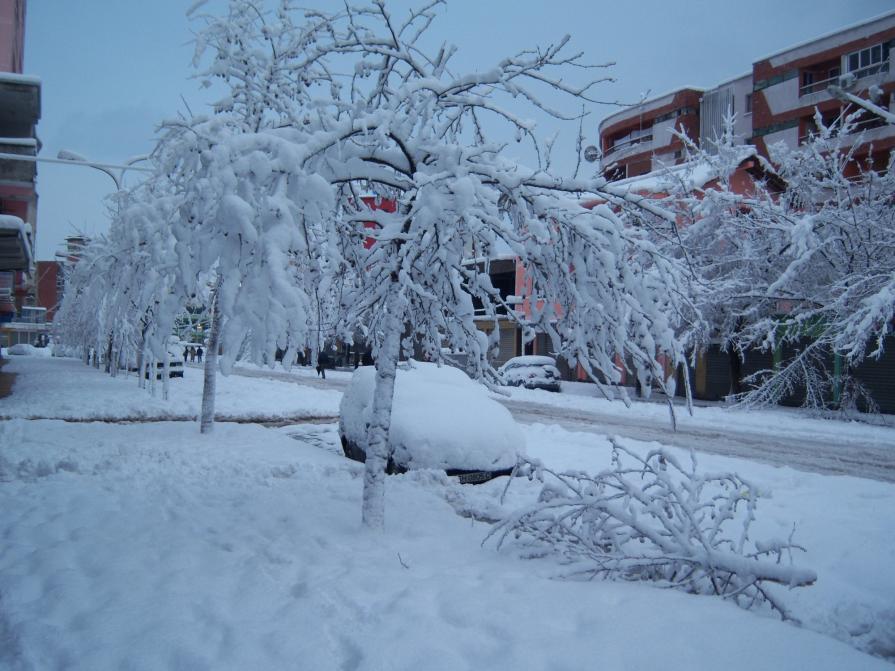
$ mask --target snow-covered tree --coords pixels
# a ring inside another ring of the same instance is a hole
[[[64,270],[65,274],[66,290],[55,320],[57,327],[57,335],[65,346],[78,350],[86,363],[99,362],[98,355],[103,348],[108,333],[105,328],[104,287],[96,279],[111,270],[114,263],[114,256],[111,252],[109,242],[106,236],[98,236],[80,250],[78,263],[67,265]]]
[[[172,228],[179,281],[189,296],[208,295],[210,322],[202,419],[203,432],[210,431],[213,418],[213,388],[219,347],[223,353],[220,362],[226,372],[240,351],[253,360],[271,363],[277,349],[286,350],[285,361],[294,361],[296,351],[306,346],[316,313],[315,292],[327,291],[321,266],[325,264],[326,241],[322,238],[334,215],[333,196],[329,184],[312,174],[306,174],[294,160],[294,144],[281,136],[279,129],[249,127],[245,118],[223,113],[208,119],[199,118],[184,122],[169,122],[157,153],[167,175],[175,184],[180,209]]]
[[[224,80],[229,93],[217,106],[223,112],[254,121],[255,135],[238,137],[239,151],[226,150],[220,170],[252,172],[252,156],[265,156],[260,172],[275,184],[294,180],[304,186],[288,194],[283,210],[309,197],[312,212],[340,255],[329,264],[329,271],[347,271],[351,284],[343,293],[345,333],[362,324],[376,360],[377,386],[366,451],[363,519],[374,528],[384,523],[384,479],[395,371],[402,354],[418,351],[438,362],[445,343],[468,352],[476,376],[488,376],[490,343],[474,322],[474,298],[495,321],[503,302],[487,276],[487,260],[498,250],[510,250],[524,260],[536,314],[526,328],[545,330],[562,356],[579,363],[604,390],[621,378],[617,358],[628,357],[644,384],[653,379],[670,390],[674,384],[656,358],[663,354],[674,368],[684,357],[678,331],[690,306],[677,263],[663,255],[637,228],[627,226],[625,210],[632,206],[652,208],[645,200],[611,188],[602,178],[561,177],[551,172],[548,147],[536,138],[534,123],[524,117],[526,105],[558,118],[577,119],[554,108],[547,98],[564,98],[576,109],[593,100],[592,88],[601,79],[579,54],[568,51],[568,37],[541,48],[523,51],[472,73],[457,73],[451,64],[457,48],[445,43],[431,47],[429,29],[442,2],[432,2],[397,19],[382,1],[332,12],[305,11],[300,25],[287,1],[270,14],[249,0],[233,0],[226,18],[207,17],[198,46],[213,49],[214,59],[206,74]],[[233,233],[249,229],[250,213],[221,192],[212,199],[228,209]],[[529,141],[538,155],[538,167],[525,168],[509,156],[512,141]],[[398,204],[394,213],[364,208],[360,194],[371,191]],[[223,150],[211,145],[196,154],[196,163]],[[583,197],[600,199],[607,204],[590,209],[581,205]],[[306,218],[308,206],[295,210]],[[336,206],[325,212],[328,197]],[[374,220],[375,231],[363,225]]]
[[[144,367],[147,363],[166,362],[167,346],[174,318],[182,309],[184,299],[174,284],[175,260],[170,225],[174,203],[162,180],[149,180],[140,186],[115,194],[110,232],[88,244],[68,274],[67,289],[60,314],[63,338],[67,343],[93,351],[105,359],[107,371],[114,375],[120,365],[136,361],[141,386],[145,378]],[[163,385],[167,396],[167,376]]]
[[[711,188],[673,195],[692,212],[692,220],[678,231],[683,244],[678,246],[698,275],[703,289],[698,295],[701,311],[721,339],[738,352],[757,347],[781,352],[783,346],[794,353],[753,381],[758,387],[743,396],[750,403],[773,403],[793,393],[805,393],[805,405],[821,408],[842,403],[844,373],[848,367],[882,354],[895,312],[895,166],[868,163],[855,153],[863,143],[855,125],[866,112],[845,113],[830,127],[817,116],[817,132],[795,150],[782,144],[771,147],[770,162],[765,162],[767,180],[758,179],[750,193],[737,192],[723,180]],[[736,165],[728,159],[743,149],[721,142],[718,153],[694,152],[693,161],[712,164],[720,174],[729,174]]]

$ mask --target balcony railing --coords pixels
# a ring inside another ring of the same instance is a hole
[[[866,131],[870,131],[879,128],[883,128],[888,127],[886,123],[877,117],[874,116],[854,123],[851,127],[849,133],[843,134],[840,128],[835,126],[829,129],[831,137],[836,137],[840,135],[849,136],[856,136]],[[798,144],[801,145],[806,143],[819,135],[818,131],[811,131],[799,137]]]
[[[857,79],[858,79],[882,72],[889,72],[889,61],[884,61],[879,63],[871,65],[855,70],[846,73],[852,75]]]
[[[829,85],[840,85],[844,79],[849,78],[859,79],[880,73],[889,72],[890,66],[888,60],[878,63],[854,70],[847,73],[807,84],[800,87],[799,92],[800,97],[814,93],[825,91]]]
[[[610,155],[614,153],[642,143],[653,141],[653,136],[650,132],[649,134],[642,135],[630,138],[615,143],[608,150],[606,155]]]
[[[802,96],[824,91],[831,85],[839,85],[841,79],[841,75],[836,75],[836,76],[801,86],[799,91],[799,95]]]

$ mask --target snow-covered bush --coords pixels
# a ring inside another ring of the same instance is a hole
[[[664,448],[654,449],[642,456],[613,440],[613,467],[594,476],[579,472],[555,472],[534,461],[524,461],[519,472],[544,484],[538,502],[509,516],[492,530],[488,538],[496,538],[498,547],[511,543],[523,547],[531,557],[557,553],[570,568],[566,576],[582,578],[603,577],[637,581],[645,580],[699,594],[717,594],[747,608],[764,603],[785,619],[792,618],[777,595],[769,590],[768,582],[791,587],[810,585],[816,580],[815,572],[792,566],[792,550],[804,550],[790,538],[783,540],[756,541],[749,536],[759,498],[755,487],[734,473],[698,473],[694,454],[688,466]]]

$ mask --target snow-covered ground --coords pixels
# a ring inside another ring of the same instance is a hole
[[[25,419],[21,417],[127,417],[129,413],[165,417],[164,408],[178,404],[197,411],[199,373],[172,382],[172,400],[166,404],[137,389],[135,379],[112,379],[76,361],[22,357],[3,370],[18,373],[12,396],[1,401],[0,439],[0,669],[646,669],[891,669],[891,665],[834,639],[882,654],[895,655],[895,485],[870,480],[815,474],[712,455],[699,456],[702,468],[736,470],[759,486],[765,496],[758,509],[757,536],[786,536],[795,522],[797,540],[809,549],[798,562],[818,572],[817,584],[783,594],[803,628],[714,598],[692,596],[643,584],[557,581],[561,568],[551,557],[531,562],[481,542],[490,526],[456,514],[468,509],[497,511],[505,478],[477,487],[455,485],[437,472],[420,472],[388,479],[386,534],[369,534],[360,527],[361,466],[340,456],[334,424],[309,424],[272,429],[250,424],[219,423],[211,435],[201,436],[194,422],[107,423]],[[610,460],[605,437],[544,424],[524,426],[529,454],[557,468],[600,469]],[[294,417],[322,391],[282,382],[233,376],[221,379],[220,409],[237,414],[264,409]],[[515,479],[503,511],[530,500],[538,491],[526,479]]]
[[[114,379],[76,359],[17,356],[9,356],[4,371],[10,373],[27,372],[17,377],[14,394],[0,403],[0,417],[46,418],[80,420],[165,419],[191,419],[197,416],[201,405],[202,369],[186,366],[183,378],[171,378],[169,387],[170,395],[168,402],[162,399],[162,382],[157,380],[155,397],[137,386],[137,375],[121,373]],[[319,389],[277,381],[220,375],[217,382],[216,415],[220,418],[238,420],[242,419],[295,420],[306,418],[337,416],[342,393],[334,390]]]

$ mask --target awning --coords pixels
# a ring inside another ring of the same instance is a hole
[[[31,234],[31,227],[16,216],[0,214],[0,271],[18,271],[31,272],[33,263],[30,238]]]

